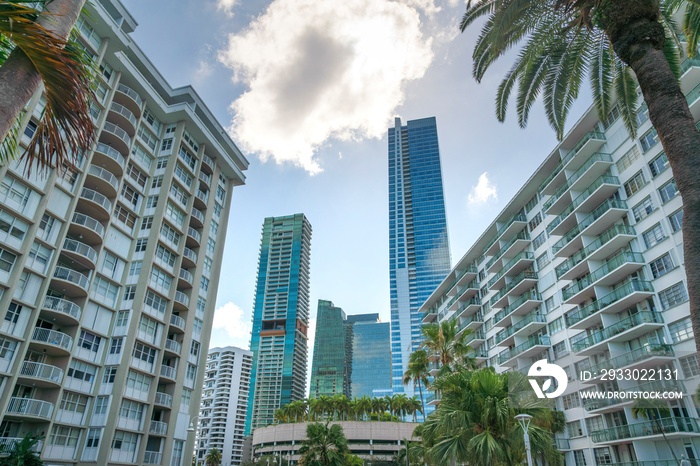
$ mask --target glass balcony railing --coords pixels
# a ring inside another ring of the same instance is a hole
[[[570,176],[564,184],[556,190],[544,205],[544,210],[549,209],[587,170],[597,162],[603,161],[612,163],[612,157],[610,154],[600,153],[595,153],[577,170]]]
[[[465,338],[465,343],[470,343],[471,341],[478,340],[485,340],[485,336],[484,331],[480,329],[472,333]]]
[[[201,234],[195,229],[193,227],[189,227],[188,230],[188,235],[194,239],[199,243],[201,243]]]
[[[529,300],[542,301],[541,295],[533,289],[524,294],[507,306],[501,311],[494,316],[494,324],[497,324],[506,317],[512,312],[523,304]]]
[[[125,166],[125,161],[124,156],[115,149],[103,143],[98,143],[96,147],[95,152],[99,152],[111,158],[115,161],[121,166]]]
[[[93,248],[88,245],[74,239],[66,238],[63,244],[63,250],[70,251],[85,257],[91,261],[92,263],[96,263],[97,257],[97,252]]]
[[[525,231],[522,231],[515,236],[504,245],[501,248],[495,256],[486,264],[485,268],[487,269],[491,267],[494,263],[502,257],[505,253],[516,241],[521,240],[530,240],[529,234]]]
[[[587,369],[593,376],[600,376],[604,370],[617,369],[654,357],[674,357],[674,352],[672,346],[665,344],[655,344],[651,345],[646,345],[611,359],[606,360],[598,364],[591,366]]]
[[[166,393],[160,392],[156,392],[154,401],[156,405],[168,407],[172,407],[173,397],[170,395]]]
[[[604,133],[596,131],[588,131],[579,141],[572,149],[562,160],[562,165],[564,166],[584,147],[586,143],[593,139],[602,140],[606,140]]]
[[[52,311],[59,312],[79,321],[82,311],[80,306],[68,300],[52,296],[46,296],[44,300],[42,308]]]
[[[467,319],[460,323],[457,327],[457,332],[461,331],[468,326],[475,322],[482,322],[484,321],[483,316],[481,313],[477,313],[468,317]]]
[[[131,143],[131,139],[127,132],[115,124],[109,122],[105,122],[103,127],[103,131],[106,131],[114,134],[120,139],[130,148]]]
[[[683,60],[683,61],[680,65],[680,74],[681,76],[687,72],[690,68],[694,66],[696,67],[700,67],[700,58],[696,57],[692,58],[690,58]]]
[[[695,88],[690,91],[686,96],[686,100],[689,106],[691,104],[700,97],[700,84],[698,84]]]
[[[638,386],[630,390],[632,392],[666,392],[671,391],[675,392],[679,391],[686,392],[686,388],[682,381],[673,380],[669,381],[657,380],[638,385]],[[583,408],[587,411],[591,411],[632,401],[635,399],[631,396],[626,398],[621,397],[615,398],[602,398],[598,399],[592,398],[586,398],[582,399]]]
[[[81,273],[71,269],[64,267],[60,266],[56,266],[54,270],[53,276],[54,278],[70,282],[87,291],[89,284],[89,280],[86,276]]]
[[[186,325],[186,321],[181,317],[175,314],[171,315],[170,324],[182,330],[184,330]]]
[[[516,213],[504,223],[504,225],[499,228],[495,236],[487,245],[483,250],[486,251],[500,238],[511,225],[517,221],[523,222],[527,222],[526,216],[520,213]]]
[[[187,270],[183,269],[180,269],[179,274],[179,278],[180,278],[191,284],[193,283],[194,277],[193,279],[193,274]]]
[[[698,424],[698,419],[686,417],[668,417],[639,423],[624,425],[606,429],[591,432],[591,439],[594,443],[609,442],[623,439],[667,435],[673,433],[700,433],[700,428]]]
[[[176,368],[165,365],[163,365],[160,372],[161,376],[174,380],[176,379],[176,371],[177,373]]]
[[[650,282],[632,279],[612,292],[574,312],[566,315],[567,326],[571,326],[596,313],[606,307],[618,301],[635,292],[654,292],[653,287]]]
[[[134,90],[129,87],[125,85],[120,83],[117,87],[117,90],[127,95],[133,99],[138,105],[140,107],[141,107],[143,102],[140,96]]]
[[[635,252],[623,251],[607,261],[605,264],[589,274],[566,287],[562,290],[562,294],[565,301],[569,299],[581,291],[602,278],[625,263],[645,263],[643,255]]]
[[[502,289],[493,297],[489,301],[492,306],[498,301],[502,298],[525,279],[533,279],[537,281],[538,277],[537,273],[531,270],[525,270],[515,277]]]
[[[511,349],[506,350],[502,352],[498,355],[498,363],[502,364],[511,359],[536,346],[550,346],[550,340],[548,336],[544,335],[536,335],[531,337],[525,342]]]
[[[620,181],[617,177],[610,175],[601,175],[584,191],[575,198],[572,203],[551,222],[547,227],[547,232],[550,233],[560,224],[578,207],[585,201],[599,188],[604,184],[620,185]]]
[[[104,208],[107,212],[111,212],[112,204],[105,196],[95,191],[88,188],[83,188],[81,193],[81,197],[89,200],[96,203]]]
[[[109,184],[116,191],[118,191],[119,182],[116,176],[104,168],[93,165],[90,165],[88,169],[88,174],[99,178],[103,180]]]
[[[125,107],[115,102],[113,102],[110,107],[110,110],[120,114],[125,118],[126,118],[135,128],[137,124],[137,120],[133,113]]]
[[[175,292],[174,300],[177,302],[187,307],[189,306],[189,297],[185,294],[179,291]]]
[[[572,350],[576,352],[581,351],[594,345],[602,342],[614,336],[645,323],[663,323],[663,318],[657,313],[647,311],[643,311],[637,313],[603,329],[589,335],[585,338],[572,343]]]
[[[189,248],[185,247],[183,251],[183,256],[188,259],[195,263],[197,262],[197,254]]]
[[[83,226],[93,231],[102,238],[104,237],[104,229],[103,225],[96,220],[84,214],[79,213],[75,212],[72,218],[72,223]]]
[[[636,235],[634,228],[626,225],[615,225],[607,230],[586,247],[572,256],[555,269],[557,277],[558,279],[567,272],[577,265],[592,253],[601,247],[615,237],[621,234]]]
[[[180,343],[175,340],[167,338],[165,346],[166,350],[170,351],[174,353],[179,354],[181,353],[182,346],[181,343]]]
[[[40,379],[52,382],[56,384],[61,384],[64,373],[62,369],[51,365],[25,360],[22,364],[20,371],[20,376]]]
[[[503,331],[499,333],[495,336],[495,342],[499,343],[511,336],[518,331],[524,328],[531,323],[546,323],[546,315],[535,312],[528,315],[521,320],[515,323],[510,327]]]
[[[553,246],[553,253],[555,254],[566,246],[572,240],[604,214],[610,210],[615,208],[620,209],[628,209],[626,201],[613,199],[608,199],[599,206],[568,232]]]
[[[563,169],[563,163],[560,161],[557,165],[545,179],[539,186],[539,191],[541,191],[556,177],[560,174]]]
[[[512,259],[506,263],[502,269],[487,283],[489,288],[508,272],[515,264],[521,260],[534,260],[534,253],[527,251],[523,251],[518,254]]]
[[[52,415],[54,407],[52,403],[36,399],[16,397],[11,397],[6,412],[9,414],[14,414],[38,417],[46,419],[50,419]]]

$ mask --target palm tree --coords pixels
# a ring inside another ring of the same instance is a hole
[[[22,440],[15,444],[7,445],[0,449],[0,453],[5,454],[9,453],[9,455],[1,459],[0,460],[0,466],[15,466],[19,465],[30,466],[41,466],[43,463],[35,452],[34,449],[40,438],[27,434]]]
[[[372,412],[372,399],[366,395],[356,400],[356,414],[361,415],[365,420],[365,416]]]
[[[274,418],[277,423],[280,424],[289,422],[289,419],[287,406],[283,406],[283,407],[277,409],[274,413]]]
[[[421,400],[419,400],[415,397],[407,399],[407,414],[412,415],[414,422],[417,422],[417,413],[424,414],[424,406]]]
[[[417,350],[410,354],[407,369],[404,373],[402,382],[405,386],[413,382],[414,392],[417,385],[420,396],[420,402],[422,406],[421,412],[425,412],[425,406],[422,391],[422,386],[428,387],[429,383],[428,374],[429,376],[429,366],[428,355],[425,350]]]
[[[307,439],[303,443],[298,452],[301,457],[300,464],[305,465],[317,465],[340,466],[344,465],[346,457],[350,454],[347,444],[347,440],[340,425],[336,424],[329,427],[328,424],[312,423],[307,426],[306,435]]]
[[[467,463],[473,466],[490,466],[494,464],[514,465],[522,463],[525,451],[521,429],[513,417],[517,414],[526,413],[534,416],[529,431],[533,454],[541,454],[550,465],[561,465],[564,457],[553,447],[552,432],[543,427],[550,420],[551,400],[541,400],[533,396],[525,375],[518,372],[498,374],[490,368],[474,371],[460,371],[445,375],[434,382],[435,388],[442,392],[442,399],[434,414],[428,418],[420,432],[427,456],[437,464]],[[513,397],[513,387],[527,387],[529,397]]]
[[[222,454],[218,449],[214,448],[209,451],[205,457],[205,464],[208,466],[220,466],[222,459]]]
[[[43,82],[47,105],[39,125],[27,149],[27,171],[35,164],[40,168],[59,166],[63,163],[73,163],[81,153],[89,149],[94,137],[95,129],[89,113],[91,97],[91,65],[80,47],[68,39],[72,29],[86,0],[64,0],[40,1],[16,0],[12,2],[3,2],[0,14],[0,56],[5,59],[0,68],[0,163],[7,163],[17,148],[17,134],[20,112]],[[35,6],[44,10],[40,12]]]
[[[467,354],[472,350],[466,343],[466,337],[472,332],[470,328],[458,335],[455,321],[451,320],[439,323],[424,325],[422,329],[423,339],[419,347],[428,351],[426,352],[437,357],[440,367],[436,376],[439,377],[445,374],[469,365]]]
[[[636,131],[637,83],[641,89],[648,113],[672,168],[676,184],[684,203],[683,232],[687,282],[693,326],[696,334],[700,334],[700,274],[697,270],[700,259],[700,178],[696,175],[700,162],[700,135],[679,84],[679,60],[686,56],[696,56],[700,36],[700,3],[695,0],[524,0],[518,1],[470,0],[461,22],[462,32],[481,16],[488,16],[473,52],[473,76],[480,82],[490,65],[521,41],[526,43],[499,87],[496,100],[496,117],[503,122],[511,92],[517,83],[516,108],[520,125],[525,126],[533,103],[542,93],[547,117],[560,139],[563,135],[567,113],[578,94],[585,74],[590,78],[596,110],[601,121],[609,115],[616,97],[627,129],[633,137]],[[673,20],[674,14],[684,12],[683,29],[687,38],[687,51],[681,51],[679,29]],[[700,339],[696,339],[696,346],[700,352]]]
[[[334,398],[334,406],[339,420],[348,420],[348,414],[350,410],[350,400],[344,395],[336,395]]]
[[[664,429],[659,420],[663,414],[663,416],[669,416],[670,412],[669,407],[659,400],[644,399],[640,399],[636,401],[632,407],[632,415],[634,419],[638,419],[639,416],[645,417],[653,422],[661,433],[678,466],[682,466],[666,436]]]

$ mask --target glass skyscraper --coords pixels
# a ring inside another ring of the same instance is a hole
[[[403,127],[400,118],[396,118],[395,127],[388,129],[389,213],[391,332],[393,392],[413,396],[413,387],[402,385],[402,376],[406,368],[409,354],[419,346],[421,337],[421,317],[418,310],[451,270],[449,247],[436,122],[434,117],[409,121]]]
[[[363,396],[376,397],[384,396],[392,393],[391,375],[390,322],[380,322],[378,313],[373,314],[348,315],[347,321],[350,325],[348,330],[352,332],[352,342],[351,393],[353,398],[358,398]]]
[[[266,218],[263,225],[252,332],[251,347],[253,354],[253,368],[251,376],[251,387],[246,419],[246,436],[256,428],[273,423],[275,410],[293,401],[303,399],[306,393],[307,351],[307,334],[309,315],[309,280],[311,225],[302,213],[288,216]]]

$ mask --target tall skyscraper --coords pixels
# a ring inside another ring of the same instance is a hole
[[[263,224],[251,342],[253,354],[253,369],[251,379],[251,391],[246,420],[246,436],[256,428],[273,422],[275,410],[292,401],[303,399],[306,395],[307,351],[307,335],[309,316],[309,281],[311,225],[303,214],[266,218]]]
[[[348,325],[345,314],[341,308],[335,307],[331,301],[318,300],[317,317],[311,377],[310,398],[317,398],[322,395],[328,396],[341,395],[351,397],[350,388],[350,378],[352,369],[351,334],[348,330]]]
[[[212,348],[209,351],[206,365],[200,414],[196,457],[198,466],[204,465],[207,452],[214,448],[223,454],[223,465],[240,465],[242,461],[243,446],[246,412],[252,366],[252,351],[231,346]]]
[[[95,78],[96,97],[91,110],[97,129],[97,141],[75,166],[25,176],[16,163],[0,167],[0,386],[0,445],[9,446],[29,432],[45,436],[38,449],[45,464],[109,464],[114,463],[176,465],[191,464],[195,436],[188,431],[196,422],[213,315],[232,189],[243,182],[247,161],[191,87],[172,88],[129,36],[137,24],[119,0],[100,0],[86,4],[87,14],[76,23],[80,43],[97,61],[100,72]],[[32,138],[46,103],[41,91],[26,105],[21,136],[22,147]]]
[[[370,314],[348,315],[347,320],[352,337],[351,350],[352,354],[351,375],[351,393],[353,398],[358,398],[363,396],[378,397],[392,394],[391,367],[390,322],[380,322],[379,313]]]
[[[393,392],[413,395],[413,387],[402,385],[402,376],[406,369],[409,354],[419,346],[421,338],[421,317],[417,311],[420,307],[448,274],[451,268],[436,120],[432,117],[407,122],[407,126],[402,126],[400,118],[396,118],[395,127],[388,130],[389,212],[391,340]]]

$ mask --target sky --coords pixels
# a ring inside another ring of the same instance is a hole
[[[556,145],[556,138],[546,121],[541,101],[534,106],[526,130],[519,127],[512,103],[504,124],[495,117],[495,98],[498,85],[512,63],[515,51],[495,62],[480,84],[472,78],[472,53],[481,24],[460,34],[458,23],[465,9],[465,1],[413,0],[270,0],[122,0],[139,24],[132,37],[173,87],[191,84],[250,161],[245,185],[234,188],[210,346],[249,346],[261,229],[265,217],[304,213],[312,224],[311,259],[311,345],[318,299],[331,300],[348,314],[379,312],[383,321],[389,321],[387,130],[397,116],[405,121],[433,116],[437,118],[452,264],[458,261]],[[569,128],[591,102],[586,87],[570,112]]]

